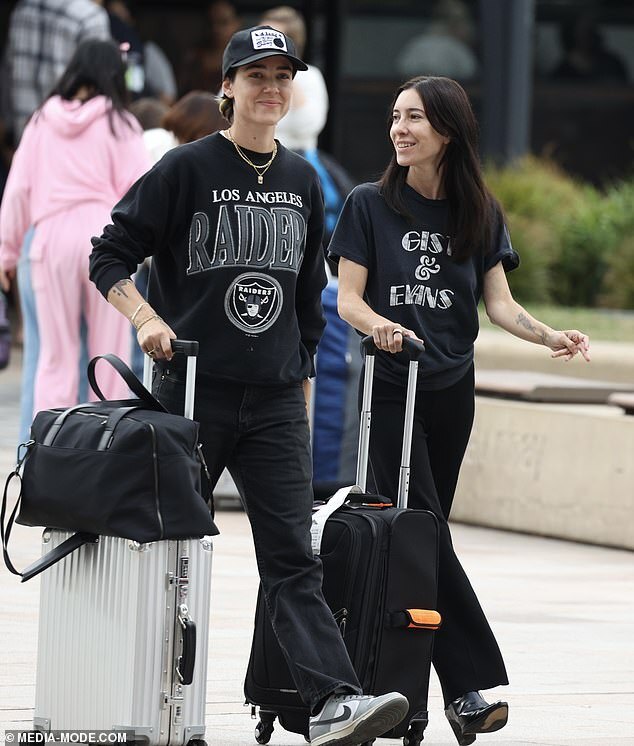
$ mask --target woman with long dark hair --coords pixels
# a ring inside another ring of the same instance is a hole
[[[30,225],[35,228],[30,250],[31,275],[39,334],[39,353],[34,385],[34,411],[54,407],[72,406],[78,399],[82,315],[86,321],[88,354],[92,356],[112,351],[127,360],[131,354],[127,325],[88,281],[88,262],[91,236],[103,225],[116,201],[150,165],[139,125],[128,111],[124,64],[118,47],[110,41],[88,40],[80,44],[53,91],[28,122],[15,155],[0,209],[0,282],[13,281],[23,239]],[[114,371],[103,371],[100,381],[108,398],[125,398],[128,389]]]
[[[531,316],[512,296],[504,273],[519,265],[519,259],[512,247],[500,207],[484,184],[477,152],[477,124],[465,92],[457,82],[443,77],[419,77],[406,82],[396,93],[392,106],[389,133],[394,148],[391,160],[378,184],[362,184],[349,195],[330,245],[331,256],[339,261],[339,314],[363,334],[372,334],[378,348],[373,396],[373,423],[370,448],[371,475],[380,494],[397,495],[408,359],[401,353],[403,336],[422,339],[427,351],[419,371],[413,440],[409,507],[431,510],[438,518],[440,529],[438,608],[444,620],[436,635],[433,662],[442,687],[446,715],[461,746],[475,742],[477,734],[496,731],[507,723],[507,702],[487,703],[478,691],[508,683],[503,659],[492,631],[470,583],[454,551],[448,523],[458,475],[472,427],[474,408],[474,342],[478,332],[477,304],[482,297],[490,321],[522,339],[547,346],[555,358],[572,359],[578,352],[588,361],[589,337],[576,330],[556,331]]]
[[[171,353],[170,340],[176,336],[200,341],[195,413],[212,485],[227,466],[240,491],[251,523],[262,590],[273,627],[300,695],[312,712],[308,733],[313,746],[352,746],[372,739],[399,722],[408,710],[407,699],[396,692],[364,697],[338,628],[321,592],[321,563],[313,556],[310,533],[313,498],[309,431],[303,388],[313,369],[313,357],[324,327],[321,293],[326,281],[321,243],[325,217],[317,174],[306,161],[274,140],[276,125],[289,108],[294,73],[305,68],[289,37],[269,27],[260,26],[235,33],[223,56],[223,95],[220,108],[230,127],[170,151],[122,198],[101,238],[95,238],[90,273],[101,292],[136,328],[140,348],[157,361],[155,393],[169,411],[182,412],[185,373]],[[147,302],[137,291],[129,276],[139,262],[153,255]]]

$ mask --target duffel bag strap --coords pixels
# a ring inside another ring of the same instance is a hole
[[[12,527],[20,504],[22,493],[22,481],[19,472],[20,463],[15,470],[10,473],[5,483],[0,514],[0,534],[2,545],[4,562],[8,570],[15,575],[21,576],[21,573],[15,567],[11,561],[8,552],[8,543]],[[5,518],[7,510],[8,491],[10,483],[16,477],[20,482],[20,492],[13,510],[8,520],[5,529]]]
[[[97,535],[85,532],[76,532],[64,541],[23,570],[21,574],[22,578],[21,582],[25,582],[55,564],[68,555],[86,544],[93,543],[98,543],[99,539]]]
[[[96,535],[84,532],[77,532],[46,554],[30,565],[22,572],[15,567],[10,558],[8,551],[8,544],[22,496],[22,481],[19,471],[23,458],[6,480],[0,510],[0,533],[2,545],[4,563],[10,572],[22,578],[21,582],[25,582],[59,561],[72,552],[87,543],[96,543],[100,538]],[[15,505],[5,527],[5,519],[7,510],[8,492],[9,485],[14,478],[20,479],[20,491]]]
[[[120,375],[127,384],[131,391],[151,409],[161,411],[167,411],[165,407],[148,391],[134,374],[130,368],[117,356],[110,353],[94,357],[89,363],[87,373],[89,382],[93,392],[103,401],[107,400],[96,382],[95,369],[96,365],[99,360],[106,360]]]

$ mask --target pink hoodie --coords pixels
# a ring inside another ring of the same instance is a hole
[[[28,123],[12,162],[0,209],[0,267],[6,271],[16,267],[25,233],[31,224],[36,226],[46,218],[84,202],[101,202],[110,210],[129,188],[151,165],[142,137],[141,127],[131,115],[127,115],[132,126],[128,126],[117,114],[113,113],[113,124],[116,136],[111,132],[108,114],[110,100],[103,96],[97,96],[82,104],[78,101],[68,101],[56,96],[49,99]]]

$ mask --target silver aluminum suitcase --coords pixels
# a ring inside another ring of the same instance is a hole
[[[134,740],[164,746],[179,745],[204,738],[212,550],[211,538],[161,541],[143,544],[121,538],[101,537],[97,543],[85,545],[41,574],[39,631],[34,722],[36,731],[134,731]],[[192,418],[196,357],[188,356],[185,415]],[[72,532],[45,530],[42,547],[46,553],[70,536]],[[148,358],[143,381],[148,385],[151,370]]]

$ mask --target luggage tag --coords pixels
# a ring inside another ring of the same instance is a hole
[[[311,533],[311,542],[314,555],[320,554],[323,534],[327,519],[337,510],[343,506],[352,491],[360,489],[354,485],[350,485],[338,489],[326,504],[317,509],[313,514],[312,518]]]
[[[338,489],[327,502],[322,504],[313,512],[311,530],[311,540],[313,552],[317,556],[321,551],[321,544],[326,521],[331,515],[345,504],[348,504],[351,509],[366,507],[381,509],[394,506],[392,502],[378,496],[373,500],[374,496],[363,493],[358,485],[351,485]]]

